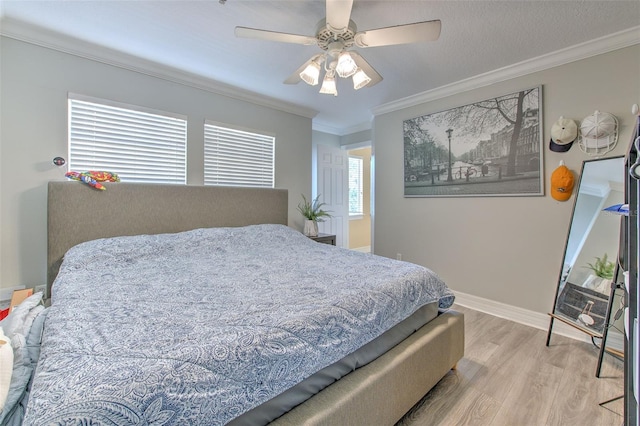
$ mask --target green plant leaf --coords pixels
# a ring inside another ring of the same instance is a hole
[[[596,261],[593,263],[587,263],[586,267],[590,269],[599,277],[607,279],[612,279],[614,274],[615,268],[615,263],[608,260],[607,254],[605,253],[602,258],[598,257],[595,257]]]
[[[311,220],[318,222],[321,222],[325,220],[324,218],[331,218],[330,212],[322,209],[325,203],[319,202],[320,194],[314,199],[310,202],[307,199],[304,194],[301,194],[303,201],[300,202],[297,207],[300,212],[306,219]]]

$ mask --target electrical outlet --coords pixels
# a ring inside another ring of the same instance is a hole
[[[398,261],[399,260],[402,260],[402,255],[401,253],[397,253],[396,257]]]

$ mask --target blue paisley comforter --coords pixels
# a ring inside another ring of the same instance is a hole
[[[76,424],[221,425],[266,401],[370,341],[427,303],[438,300],[442,309],[451,306],[454,296],[438,277],[424,267],[320,244],[283,225],[259,225],[250,227],[201,229],[176,234],[148,235],[97,240],[75,246],[66,255],[53,288],[53,302],[47,317],[40,356],[24,424]]]

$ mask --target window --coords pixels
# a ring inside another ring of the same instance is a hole
[[[350,216],[363,215],[363,161],[362,157],[353,156],[349,156],[349,212]]]
[[[147,110],[141,107],[117,105],[108,101],[93,102],[75,95],[69,98],[69,169],[75,171],[100,170],[117,173],[122,181],[131,182],[142,182],[186,184],[186,118],[168,113]]]
[[[204,132],[204,181],[205,185],[243,186],[250,187],[274,187],[274,152],[275,138],[271,136],[223,127],[206,121]]]

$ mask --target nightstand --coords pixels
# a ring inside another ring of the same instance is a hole
[[[335,247],[336,243],[336,235],[319,233],[317,236],[309,236],[309,237],[317,242],[327,244],[334,245]]]

